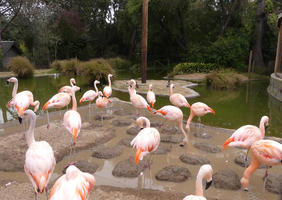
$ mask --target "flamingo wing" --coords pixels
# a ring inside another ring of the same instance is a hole
[[[85,101],[92,101],[96,98],[98,94],[93,90],[89,90],[85,92],[80,100],[80,104],[81,103]]]
[[[189,195],[187,196],[182,200],[206,200],[206,198],[201,196]]]
[[[112,92],[112,88],[108,86],[107,86],[105,87],[104,87],[103,91],[104,95],[108,98],[111,96]]]
[[[70,103],[71,98],[69,94],[65,93],[59,93],[55,95],[49,100],[49,101],[44,104],[43,109],[44,110],[51,108],[62,108],[66,106]]]
[[[177,93],[174,93],[174,94],[170,96],[170,100],[173,105],[181,107],[190,107],[189,103],[188,102],[185,97],[181,94]]]
[[[30,105],[29,97],[23,92],[21,92],[17,94],[14,99],[14,105],[17,110],[19,116],[20,114],[20,117],[23,113]]]

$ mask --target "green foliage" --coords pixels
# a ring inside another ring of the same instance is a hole
[[[0,47],[0,67],[2,67],[2,58],[3,60],[2,53],[2,49]]]
[[[28,77],[33,76],[34,71],[34,67],[33,66],[30,62],[26,57],[17,56],[10,59],[7,66],[8,66],[8,70],[14,72],[20,78]]]
[[[50,67],[62,73],[62,74],[71,75],[75,75],[78,67],[80,63],[78,59],[74,58],[73,59],[67,60],[58,60],[53,62]]]
[[[234,70],[229,68],[225,69],[222,68],[218,70],[213,72],[209,75],[207,77],[207,84],[214,88],[219,89],[232,89],[239,85],[242,82],[247,80],[249,79],[245,76],[241,74],[239,74]]]
[[[247,36],[242,32],[228,31],[225,37],[221,37],[213,43],[211,45],[208,49],[204,59],[205,59],[206,62],[215,63],[218,65],[220,65],[234,68],[238,70],[243,71],[247,69],[246,64],[248,60],[249,50],[249,44]]]
[[[180,63],[176,65],[173,69],[173,73],[174,75],[181,74],[186,74],[200,72],[205,73],[210,72],[220,67],[219,66],[219,65],[208,63],[190,63],[186,62],[184,63]]]
[[[120,57],[114,57],[116,58],[111,58],[107,59],[107,61],[111,66],[113,69],[121,71],[129,70],[129,69],[131,66],[131,62],[128,60],[124,59]]]
[[[97,58],[99,59],[93,59],[89,61],[84,62],[80,62],[80,64],[78,68],[77,69],[77,74],[79,75],[86,76],[89,80],[90,84],[91,83],[95,80],[106,81],[107,79],[108,74],[114,74],[115,72],[114,70],[111,66],[106,60],[102,58]]]

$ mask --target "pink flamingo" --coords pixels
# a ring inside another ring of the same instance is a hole
[[[186,133],[184,129],[183,128],[183,114],[181,110],[177,107],[169,105],[167,105],[152,113],[154,114],[159,113],[166,119],[170,121],[174,121],[178,123],[178,126],[182,133],[183,133],[184,136],[183,143],[179,145],[181,146],[184,146],[185,143],[188,143],[188,138]]]
[[[185,107],[190,108],[190,105],[186,99],[182,94],[178,93],[173,93],[174,84],[170,84],[170,95],[169,99],[172,104],[178,107]]]
[[[74,86],[76,86],[76,82],[74,78],[71,78],[70,81],[70,85],[72,86],[65,86],[61,87],[58,91],[58,93],[63,92],[65,92],[71,94],[71,88]]]
[[[80,88],[76,86],[73,86],[71,90],[72,94],[72,104],[73,102],[72,110],[67,111],[64,115],[64,124],[65,128],[69,131],[69,133],[73,135],[74,141],[73,146],[75,146],[76,142],[76,140],[80,132],[81,126],[81,117],[79,113],[77,111],[77,103],[76,99],[75,94],[76,91],[80,90]]]
[[[196,180],[196,186],[195,195],[190,195],[186,196],[183,200],[206,200],[206,199],[203,195],[203,185],[202,180],[205,179],[207,180],[205,189],[207,190],[210,186],[212,183],[212,176],[213,170],[211,166],[212,165],[206,164],[204,165],[202,165],[198,173]]]
[[[49,117],[48,109],[53,108],[62,108],[69,105],[71,98],[70,94],[65,92],[62,92],[55,95],[45,103],[42,109],[43,111],[47,110],[47,118],[48,124],[47,123],[47,128],[48,130],[50,126]]]
[[[26,90],[21,92],[17,93],[18,87],[18,82],[17,78],[13,77],[12,77],[7,80],[7,83],[11,83],[10,82],[14,83],[14,85],[12,93],[12,99],[9,101],[8,106],[9,109],[12,104],[16,109],[19,117],[19,120],[20,124],[22,120],[21,117],[23,113],[30,105],[35,107],[34,110],[35,113],[39,108],[40,102],[38,101],[34,101],[33,95],[32,92]]]
[[[205,104],[201,102],[197,102],[193,104],[192,105],[190,108],[190,113],[189,117],[187,121],[186,128],[189,132],[190,130],[190,124],[192,120],[195,117],[193,116],[198,116],[198,120],[199,126],[201,122],[200,117],[204,116],[206,114],[211,113],[215,114],[215,111],[211,108]]]
[[[105,97],[108,98],[111,96],[112,92],[111,83],[111,79],[110,79],[113,75],[112,74],[108,74],[108,81],[109,85],[105,87],[104,86],[103,92]]]
[[[136,84],[135,80],[131,79],[129,82],[129,86],[128,89],[130,96],[130,101],[131,101],[133,106],[137,109],[137,115],[139,115],[140,111],[140,109],[145,109],[143,108],[150,110],[148,111],[152,112],[150,107],[144,98],[140,95],[136,94],[136,89],[135,91],[136,85]]]
[[[103,94],[100,90],[98,93],[98,98],[96,100],[96,106],[99,108],[106,108],[108,104],[109,104],[113,103],[108,99],[109,98],[103,97]],[[101,121],[103,125],[103,115],[101,115]]]
[[[155,93],[152,91],[152,84],[149,84],[149,86],[147,94],[147,100],[150,105],[151,103],[152,108],[154,108],[154,105],[156,101]]]
[[[73,165],[70,165],[67,169],[65,174],[60,177],[55,183],[49,196],[49,200],[87,200],[91,191],[93,188],[96,182],[94,176],[88,173],[83,172]]]
[[[145,117],[140,117],[136,120],[138,125],[141,128],[143,128],[131,142],[130,144],[134,147],[132,148],[136,148],[135,163],[138,164],[139,160],[142,160],[144,156],[150,153],[155,151],[158,147],[160,143],[160,136],[159,131],[155,128],[151,128],[150,125],[150,121]],[[144,129],[143,126],[144,122],[146,123],[146,127]]]
[[[252,155],[252,158],[250,166],[245,170],[242,178],[241,179],[241,184],[246,192],[247,190],[248,192],[249,179],[253,172],[263,163],[269,167],[276,165],[281,165],[282,163],[282,144],[279,143],[275,141],[269,140],[260,140],[255,142],[254,142],[250,148],[250,151]],[[265,176],[266,178],[268,175],[267,170]]]
[[[35,194],[35,200],[38,193],[46,192],[47,196],[47,185],[55,167],[56,162],[52,148],[46,141],[35,141],[34,136],[34,132],[36,120],[36,114],[31,110],[26,110],[22,115],[24,119],[30,119],[30,125],[28,130],[25,134],[26,140],[28,145],[28,149],[26,155],[24,169],[34,188]]]
[[[95,80],[94,83],[95,92],[94,90],[89,90],[85,92],[80,100],[80,103],[88,101],[86,102],[90,102],[94,100],[98,95],[98,89],[96,85],[97,84],[101,83],[97,80]]]
[[[228,146],[242,147],[240,148],[248,149],[246,157],[246,160],[250,148],[252,144],[256,141],[263,139],[265,135],[265,127],[269,126],[268,125],[269,118],[267,116],[263,116],[260,121],[260,123],[259,128],[255,126],[251,125],[247,125],[243,126],[238,129],[227,139],[223,145],[223,149],[225,150]]]

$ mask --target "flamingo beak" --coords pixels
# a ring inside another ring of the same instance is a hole
[[[6,79],[6,84],[9,85],[9,81],[7,80]]]
[[[81,98],[80,101],[81,104],[84,100],[84,98]]]
[[[206,185],[205,190],[206,190],[211,186],[212,182],[212,180],[208,182],[206,182]]]
[[[209,110],[212,114],[213,112],[213,115],[215,115],[215,111],[211,108],[209,108]]]
[[[21,125],[22,123],[22,118],[20,117],[18,117],[18,120]]]
[[[81,94],[82,90],[81,87],[79,91],[80,91]]]

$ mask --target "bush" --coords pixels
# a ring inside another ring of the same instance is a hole
[[[26,57],[17,56],[10,59],[7,66],[8,66],[8,70],[14,72],[20,78],[33,76],[34,71],[34,67],[33,66],[30,62]]]
[[[75,58],[68,60],[64,60],[54,61],[51,65],[50,67],[62,73],[62,74],[71,75],[75,75],[77,70],[77,68],[79,65],[79,60]]]
[[[80,75],[86,76],[88,77],[90,82],[92,83],[95,80],[106,81],[107,79],[108,74],[114,74],[115,72],[113,68],[111,66],[105,59],[101,58],[97,59],[93,59],[89,61],[80,63],[78,68],[77,69],[77,74]]]
[[[129,70],[129,69],[131,66],[131,62],[125,59],[123,59],[119,57],[114,57],[116,58],[111,58],[107,59],[108,63],[110,64],[113,69],[122,71]]]
[[[232,89],[234,88],[242,82],[247,80],[249,79],[245,76],[241,74],[239,74],[235,71],[232,69],[228,69],[228,68],[226,69],[220,69],[214,72],[207,76],[207,84],[212,86],[213,88],[220,89]]]
[[[172,73],[173,75],[182,74],[196,73],[198,72],[207,73],[219,68],[219,66],[215,64],[207,63],[208,64],[202,63],[191,63],[185,62],[187,63],[180,63],[175,66]]]

